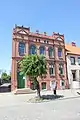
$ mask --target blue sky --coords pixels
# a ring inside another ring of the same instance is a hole
[[[0,57],[0,69],[6,69],[7,71],[11,69],[11,65],[12,41],[12,29],[16,23],[18,25],[23,25],[31,28],[31,31],[35,32],[37,28],[40,32],[42,32],[46,31],[50,36],[52,33],[53,32],[57,32],[61,33],[65,35],[65,39],[66,43],[71,43],[69,42],[74,41],[76,42],[79,47],[80,45],[80,7],[80,0],[1,0],[0,3]]]

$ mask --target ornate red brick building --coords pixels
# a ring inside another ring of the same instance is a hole
[[[47,71],[47,75],[41,80],[40,81],[40,88],[43,89],[50,89],[50,82],[55,79],[57,82],[57,88],[60,89],[63,87],[66,88],[68,87],[67,75],[66,70],[66,65],[65,48],[64,35],[58,34],[60,33],[55,33],[53,32],[52,36],[48,36],[45,31],[42,35],[38,30],[34,33],[30,31],[30,28],[26,28],[22,26],[15,26],[14,30],[13,28],[12,45],[12,71],[11,82],[12,90],[15,90],[16,88],[33,87],[32,85],[34,85],[30,82],[29,78],[26,78],[27,80],[24,79],[24,77],[19,74],[18,63],[18,62],[24,55],[35,54],[37,53],[38,55],[43,54],[46,56],[48,69]]]

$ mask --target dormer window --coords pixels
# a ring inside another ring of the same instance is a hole
[[[48,44],[50,42],[47,40],[43,40],[45,41],[43,42]]]
[[[38,41],[40,42],[40,38]]]
[[[46,42],[49,43],[49,41]]]
[[[37,38],[36,41],[37,43]]]
[[[46,43],[46,40],[44,40],[44,43]]]

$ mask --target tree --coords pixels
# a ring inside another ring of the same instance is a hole
[[[11,75],[7,75],[7,79],[8,81],[11,80]]]
[[[3,80],[7,80],[7,73],[5,72],[3,72],[1,76],[2,81]]]
[[[11,76],[9,75],[5,72],[4,71],[1,75],[1,79],[4,80],[8,81],[11,80]]]
[[[33,81],[34,84],[36,89],[37,89],[37,94],[39,98],[40,96],[40,90],[39,81],[36,79],[39,77],[43,78],[41,77],[45,74],[47,74],[47,70],[46,72],[47,68],[47,64],[46,59],[43,55],[37,56],[39,55],[30,55],[28,56],[24,56],[22,60],[20,62],[20,69],[21,73],[19,74],[22,74],[26,76],[30,76],[32,81]]]

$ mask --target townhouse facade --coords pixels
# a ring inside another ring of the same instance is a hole
[[[12,64],[11,87],[12,91],[16,89],[18,89],[28,87],[33,88],[33,84],[29,77],[27,76],[25,77],[20,75],[19,66],[18,61],[21,60],[24,55],[35,54],[41,55],[42,54],[46,57],[48,70],[47,71],[47,75],[45,76],[41,79],[39,78],[40,87],[41,89],[45,89],[49,90],[50,89],[50,85],[51,81],[56,80],[57,82],[57,88],[60,89],[64,88],[68,88],[67,72],[66,55],[65,46],[64,35],[62,35],[58,33],[54,33],[50,36],[49,37],[45,31],[43,34],[39,33],[39,32],[37,29],[35,33],[34,33],[30,31],[30,28],[27,28],[23,26],[15,26],[14,30],[13,28],[12,39]]]
[[[71,44],[69,44],[65,45],[66,53],[67,68],[68,79],[69,83],[69,88],[80,88],[80,47],[79,49],[73,41]]]

